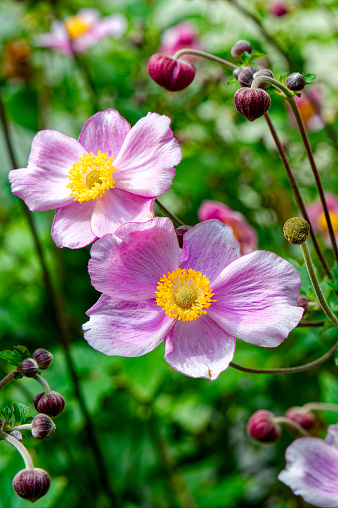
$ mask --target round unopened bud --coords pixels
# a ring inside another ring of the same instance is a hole
[[[236,67],[233,71],[233,77],[236,79],[238,79],[240,72],[241,74],[242,68],[240,67]]]
[[[245,40],[240,40],[236,42],[236,44],[232,47],[231,51],[231,55],[235,58],[239,58],[245,52],[251,54],[253,50],[251,43]]]
[[[306,78],[301,74],[297,72],[291,74],[287,77],[285,82],[287,87],[292,91],[300,91],[304,89],[306,85]]]
[[[48,492],[51,482],[49,474],[45,471],[39,468],[32,469],[25,469],[18,472],[15,476],[13,480],[13,487],[16,493],[22,498],[34,503],[36,501],[42,497]]]
[[[176,229],[176,233],[178,241],[180,248],[183,248],[183,239],[184,235],[191,227],[192,226],[183,225],[185,226],[180,226]]]
[[[300,307],[304,309],[304,315],[308,312],[309,308],[308,300],[305,296],[301,295],[297,300],[297,307]]]
[[[268,110],[271,104],[271,99],[269,95],[265,90],[259,89],[242,88],[237,90],[234,96],[234,100],[235,106],[239,113],[251,122],[252,122],[265,114]]]
[[[284,225],[283,230],[285,238],[291,243],[294,244],[299,245],[305,242],[310,232],[310,227],[308,223],[304,218],[295,217],[287,220]]]
[[[53,354],[47,350],[40,348],[36,350],[35,350],[32,356],[34,358],[38,365],[41,370],[44,370],[48,368],[52,362],[53,358]]]
[[[258,71],[258,68],[252,67],[244,67],[239,74],[238,79],[239,84],[243,87],[250,87],[252,83],[254,74]]]
[[[38,414],[33,418],[31,432],[34,438],[42,440],[47,438],[55,431],[56,427],[53,421],[50,417],[45,414]]]
[[[22,441],[23,437],[21,432],[18,430],[12,430],[14,431],[10,432],[10,435],[17,439],[17,440]]]
[[[270,13],[275,16],[277,17],[281,17],[287,14],[288,12],[287,6],[286,6],[285,2],[281,1],[277,1],[270,6]]]
[[[254,74],[253,79],[260,76],[267,76],[273,78],[274,76],[271,70],[267,69],[260,69]],[[263,81],[259,83],[259,88],[263,88],[264,89],[269,87],[271,85],[267,82]]]
[[[289,409],[288,410],[285,414],[286,417],[294,421],[300,425],[305,429],[310,429],[314,427],[316,423],[316,418],[315,414],[302,408],[303,407],[293,407]]]
[[[159,85],[170,91],[179,91],[184,89],[190,85],[195,76],[195,68],[190,62],[183,60],[177,60],[170,56],[159,54],[155,54],[150,59],[148,63],[148,71],[151,78]]]
[[[21,372],[24,376],[29,377],[33,377],[38,373],[39,369],[39,367],[35,359],[31,358],[26,358],[28,359],[23,360],[21,364]]]
[[[247,427],[247,434],[254,439],[260,442],[266,443],[270,443],[275,442],[279,439],[281,432],[280,426],[273,421],[275,417],[273,413],[269,411],[265,410],[258,410],[251,416],[248,422]]]
[[[63,410],[65,406],[65,401],[63,397],[58,392],[52,391],[48,393],[41,392],[36,395],[33,400],[33,404],[38,412],[45,414],[53,418],[59,415]]]

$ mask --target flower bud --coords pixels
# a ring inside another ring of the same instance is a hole
[[[304,309],[304,313],[303,316],[307,313],[309,309],[308,300],[305,296],[301,295],[297,300],[297,307],[300,307]]]
[[[22,441],[23,437],[21,432],[18,430],[12,430],[14,431],[10,432],[10,435],[17,439],[17,440]]]
[[[287,14],[288,12],[287,6],[286,6],[285,2],[281,1],[277,1],[270,6],[270,13],[275,16],[277,17],[281,17]]]
[[[235,58],[239,58],[245,52],[251,54],[253,50],[251,43],[247,41],[243,40],[240,40],[236,42],[236,44],[232,47],[231,51],[231,55]]]
[[[40,348],[36,350],[35,350],[32,356],[34,358],[38,365],[41,370],[44,370],[48,368],[52,362],[53,358],[53,354],[48,351],[44,349]]]
[[[271,70],[267,69],[260,69],[254,74],[253,79],[254,79],[259,76],[267,76],[273,78],[274,76]],[[269,87],[270,85],[270,83],[262,81],[261,81],[259,85],[259,88],[263,88],[264,89]]]
[[[241,67],[236,67],[233,71],[233,77],[238,80],[239,74],[241,73],[242,69]]]
[[[279,439],[281,432],[280,426],[274,423],[274,415],[272,412],[265,410],[258,410],[251,416],[248,422],[247,427],[247,434],[254,439],[260,442],[269,443],[275,442]]]
[[[45,471],[39,468],[32,469],[25,469],[18,472],[15,476],[13,480],[13,487],[16,493],[22,498],[34,503],[36,501],[42,497],[48,492],[51,482],[49,474]]]
[[[148,63],[148,71],[151,78],[159,85],[170,91],[179,91],[184,89],[190,85],[195,76],[195,68],[191,63],[184,60],[177,60],[170,56],[159,54],[155,54],[150,59]]]
[[[50,417],[45,414],[38,414],[33,418],[31,431],[34,438],[42,440],[47,438],[55,431],[56,427],[53,421]]]
[[[36,361],[32,358],[28,358],[24,360],[23,360],[21,364],[21,372],[24,376],[29,377],[33,377],[38,373],[39,369],[39,367]]]
[[[285,83],[288,88],[292,91],[300,91],[304,89],[306,85],[306,78],[301,74],[297,72],[290,74],[286,79]]]
[[[58,393],[54,391],[48,392],[50,393],[41,392],[36,395],[33,400],[33,404],[38,412],[45,414],[53,418],[59,415],[63,410],[65,406],[65,401],[63,397]]]
[[[293,407],[289,409],[288,410],[285,414],[286,417],[294,421],[303,427],[303,428],[308,430],[314,427],[316,423],[316,418],[315,414],[309,411],[305,410],[301,407]]]
[[[287,220],[284,225],[283,230],[285,238],[292,244],[296,244],[299,245],[305,242],[308,236],[310,231],[310,227],[308,223],[304,218],[295,217]]]
[[[185,226],[180,226],[176,229],[176,233],[178,241],[180,248],[183,248],[183,239],[184,235],[191,227],[192,226],[183,225]]]
[[[251,122],[252,122],[265,114],[268,110],[271,104],[271,100],[269,95],[265,90],[259,89],[242,88],[237,90],[234,97],[235,106],[239,113]]]
[[[243,87],[250,87],[252,83],[254,74],[258,71],[258,68],[252,67],[244,67],[239,74],[238,79],[239,84]]]

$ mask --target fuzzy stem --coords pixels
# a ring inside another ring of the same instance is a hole
[[[338,404],[325,403],[317,402],[310,402],[301,407],[306,411],[310,411],[314,410],[327,411],[338,412]]]
[[[19,430],[17,431],[26,430],[31,430],[32,428],[32,423],[28,423],[30,424],[24,424],[13,427],[11,427],[11,433],[14,430]]]
[[[20,371],[19,367],[16,367],[16,368],[3,378],[0,382],[0,390],[12,380],[13,380],[16,373]]]
[[[40,383],[43,388],[44,392],[46,393],[50,393],[51,391],[49,385],[45,379],[41,376],[37,374],[34,377],[34,379]]]
[[[155,201],[155,202],[162,212],[174,222],[176,222],[180,226],[184,226],[185,224],[175,215],[166,208],[157,198]]]
[[[237,68],[238,66],[228,61],[213,55],[200,50],[186,48],[188,49],[182,49],[176,52],[173,56],[174,59],[178,59],[185,54],[192,55],[200,57],[205,58],[223,65],[229,69],[233,70]]]
[[[34,466],[30,455],[28,451],[24,445],[17,439],[10,435],[2,431],[0,431],[0,440],[4,440],[8,442],[10,444],[17,449],[17,450],[21,455],[25,463],[25,467],[29,470],[33,470]]]
[[[286,417],[281,416],[279,417],[275,417],[273,420],[274,423],[282,423],[290,427],[295,429],[301,434],[304,436],[309,436],[310,434],[300,425],[296,422]]]

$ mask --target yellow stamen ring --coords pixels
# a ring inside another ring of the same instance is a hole
[[[67,31],[70,38],[74,40],[88,32],[91,27],[91,25],[80,16],[72,16],[74,17],[70,17],[64,21],[65,27]]]
[[[71,189],[71,196],[73,196],[75,200],[80,202],[92,200],[99,196],[101,198],[104,192],[114,187],[113,172],[116,168],[113,167],[113,157],[108,157],[108,153],[103,153],[99,150],[95,156],[93,153],[85,154],[75,163],[73,165],[69,172],[69,179],[70,181],[67,187]]]
[[[319,215],[318,220],[318,224],[323,233],[328,234],[329,232],[324,212],[323,212]],[[333,230],[334,234],[338,234],[338,215],[331,211],[329,213]]]
[[[211,299],[213,295],[212,289],[209,286],[210,283],[207,277],[196,271],[191,268],[187,270],[178,268],[171,272],[161,278],[156,289],[156,303],[165,310],[165,312],[169,317],[173,317],[184,322],[193,320],[199,318],[201,314],[207,314],[206,309],[210,307],[211,303],[217,301]]]

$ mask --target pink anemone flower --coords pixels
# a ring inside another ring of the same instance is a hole
[[[231,228],[217,220],[204,221],[189,229],[184,236],[181,252],[173,224],[169,219],[157,217],[145,223],[128,223],[120,227],[114,235],[105,235],[92,246],[89,270],[92,284],[99,291],[103,293],[95,305],[86,312],[90,320],[83,325],[85,339],[95,349],[107,355],[134,357],[143,355],[153,350],[164,340],[165,344],[165,359],[174,369],[188,376],[213,380],[228,367],[233,358],[235,349],[235,337],[258,346],[277,347],[301,319],[304,309],[297,307],[301,281],[299,274],[290,263],[270,252],[256,251],[241,257],[239,244],[235,238]]]
[[[202,203],[197,212],[199,220],[203,221],[211,219],[218,219],[224,224],[228,224],[233,230],[234,235],[241,245],[241,254],[243,255],[251,252],[258,247],[257,236],[254,228],[249,225],[243,215],[239,212],[234,211],[229,207],[221,202],[210,200],[204,200]]]
[[[152,208],[155,197],[163,193],[171,186],[175,171],[174,166],[180,162],[182,155],[180,147],[169,126],[170,118],[152,113],[141,119],[132,127],[114,110],[107,110],[96,114],[87,121],[80,134],[78,141],[58,131],[48,130],[41,131],[34,137],[28,163],[28,167],[10,171],[9,178],[12,185],[12,192],[24,200],[31,211],[37,212],[56,209],[52,230],[52,237],[58,247],[81,248],[107,233],[112,233],[123,223],[132,221],[143,222],[153,217]]]
[[[79,10],[75,16],[69,17],[62,21],[53,21],[50,33],[41,34],[38,39],[38,45],[44,47],[52,48],[62,53],[70,55],[74,52],[83,54],[86,50],[95,45],[101,40],[108,37],[119,37],[123,35],[126,30],[127,25],[126,18],[120,14],[116,14],[102,18],[100,18],[100,14],[98,10],[89,8]]]
[[[299,495],[303,498],[305,502],[317,507],[330,508],[338,508],[338,424],[328,426],[328,433],[324,440],[316,437],[305,437],[297,439],[286,449],[286,469],[282,471],[278,476],[279,480],[291,488],[295,495]]]
[[[328,247],[332,247],[330,239],[328,228],[323,209],[322,204],[318,198],[315,202],[306,206],[306,209],[313,228],[315,232],[320,233],[323,237]],[[325,193],[325,198],[329,212],[330,217],[334,233],[338,242],[338,196],[330,193]]]
[[[168,55],[174,55],[178,51],[185,48],[196,49],[200,49],[198,34],[195,26],[188,22],[182,22],[166,30],[163,34],[161,41],[161,45],[158,52]],[[195,56],[189,55],[184,55],[182,58],[189,60],[193,60]]]
[[[308,130],[313,131],[317,131],[322,129],[324,124],[320,113],[321,107],[323,100],[321,90],[318,88],[314,88],[306,92],[302,91],[301,96],[295,96],[294,98],[305,126]],[[290,107],[288,103],[287,104],[288,112],[290,121],[294,127],[297,127],[297,123]]]

